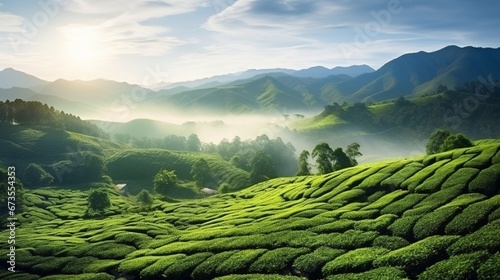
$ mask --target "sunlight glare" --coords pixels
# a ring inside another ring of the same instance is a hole
[[[66,34],[65,55],[70,62],[83,66],[91,66],[98,62],[98,60],[103,56],[103,50],[102,39],[99,33],[95,28],[78,26],[79,27],[73,27],[67,30]]]

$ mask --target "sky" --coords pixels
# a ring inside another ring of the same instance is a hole
[[[58,78],[88,80],[100,78],[144,85],[184,81],[253,69],[283,68],[302,69],[318,65],[329,67],[365,64],[377,69],[385,63],[405,53],[437,50],[449,45],[487,47],[500,47],[499,20],[500,1],[478,0],[282,0],[93,0],[46,0],[0,1],[0,70],[10,67],[52,82]]]

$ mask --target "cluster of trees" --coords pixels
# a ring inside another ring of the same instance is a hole
[[[263,174],[267,176],[275,177],[274,172],[278,175],[293,175],[296,171],[295,147],[290,142],[286,143],[279,137],[275,139],[271,139],[264,134],[257,137],[253,140],[242,141],[237,135],[231,142],[225,138],[217,145],[204,145],[208,152],[217,152],[222,158],[231,162],[234,166],[252,173],[260,174],[256,168],[259,170],[258,163],[267,162],[275,168],[268,174]]]
[[[94,124],[81,120],[79,117],[56,110],[52,106],[50,107],[37,101],[26,101],[19,99],[12,102],[8,100],[4,102],[0,101],[0,122],[4,122],[22,124],[34,124],[47,126],[84,134],[92,136],[104,138],[106,137],[105,133]]]
[[[433,132],[429,138],[429,142],[426,146],[426,152],[428,155],[438,153],[460,148],[470,147],[474,145],[470,140],[460,133],[456,134],[451,134],[448,130],[438,129]]]
[[[363,155],[359,151],[360,145],[357,143],[353,143],[347,146],[345,153],[342,148],[338,147],[334,150],[326,143],[319,143],[310,154],[307,150],[302,151],[299,157],[299,170],[297,173],[298,176],[311,175],[311,166],[308,161],[309,157],[315,158],[317,170],[319,174],[324,174],[350,167],[358,165],[356,158]]]

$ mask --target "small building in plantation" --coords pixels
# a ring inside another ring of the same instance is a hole
[[[116,184],[116,188],[120,194],[124,195],[127,191],[127,184]]]
[[[216,190],[209,188],[205,188],[207,187],[203,188],[200,190],[202,194],[208,196],[217,194],[217,190]]]

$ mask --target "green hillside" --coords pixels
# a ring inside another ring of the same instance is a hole
[[[2,271],[1,279],[149,279],[437,279],[500,279],[500,140],[482,140],[473,147],[411,159],[363,165],[320,176],[281,178],[263,182],[239,192],[177,203],[154,202],[152,211],[134,212],[133,202],[112,194],[112,207],[103,219],[83,219],[86,192],[48,189],[28,190],[25,196],[31,205],[17,215],[21,224],[16,231],[16,274]],[[2,262],[7,260],[7,242],[2,247]],[[10,232],[3,230],[0,238],[6,240]]]
[[[204,158],[209,165],[214,185],[212,188],[216,188],[222,184],[229,184],[229,190],[238,190],[249,186],[249,173],[241,169],[235,167],[217,155],[194,152],[171,151],[160,149],[127,149],[113,155],[106,160],[107,173],[114,179],[125,182],[130,180],[144,182],[142,186],[147,185],[152,185],[152,179],[157,172],[161,169],[175,170],[180,180],[192,180],[191,169],[197,160]]]
[[[421,141],[427,138],[436,128],[442,128],[463,133],[477,139],[500,137],[500,130],[496,122],[500,117],[500,87],[496,86],[494,92],[484,101],[479,99],[471,92],[460,92],[450,91],[438,94],[406,100],[402,99],[386,102],[367,105],[363,103],[342,106],[337,104],[326,106],[324,111],[315,117],[295,121],[289,126],[306,135],[314,136],[337,135],[347,129],[354,130],[361,134],[376,135],[384,135],[398,141],[414,140]],[[456,111],[453,106],[459,108],[472,100],[476,103],[474,108],[463,111]]]

